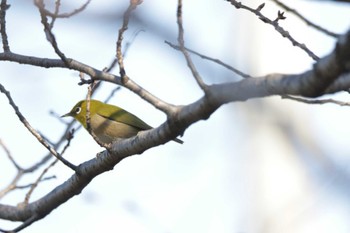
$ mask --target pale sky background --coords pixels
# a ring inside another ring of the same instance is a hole
[[[273,97],[240,103],[233,103],[223,106],[206,121],[201,121],[193,125],[185,132],[183,146],[172,142],[124,160],[111,171],[96,178],[83,192],[55,210],[47,217],[27,228],[23,232],[138,232],[180,233],[199,232],[245,233],[312,232],[350,232],[349,177],[349,108],[332,105],[317,106],[304,104]],[[184,22],[186,46],[214,58],[218,58],[253,76],[259,76],[274,72],[299,73],[311,68],[313,62],[306,54],[252,14],[235,8],[226,1],[208,1],[193,0],[184,2]],[[136,31],[143,30],[133,41],[125,61],[126,71],[132,79],[157,96],[174,104],[189,104],[202,96],[181,54],[165,44],[164,39],[176,43],[177,34],[176,15],[176,1],[144,0],[135,13],[139,20],[132,19],[124,41],[131,41]],[[60,69],[46,69],[6,62],[0,62],[0,82],[10,91],[14,100],[32,125],[51,140],[56,140],[66,127],[49,114],[50,109],[63,115],[79,100],[85,98],[86,86],[78,86],[78,72]],[[69,19],[58,19],[54,31],[60,48],[67,56],[100,69],[109,65],[115,53],[115,44],[120,23],[119,18],[129,1],[93,1],[84,12]],[[7,26],[12,52],[40,57],[58,58],[44,36],[39,14],[32,1],[9,1],[11,8],[7,12]],[[1,114],[0,136],[20,165],[28,166],[42,158],[46,151],[19,122],[4,95],[0,95]],[[286,1],[313,21],[335,32],[344,33],[350,26],[349,14],[350,4],[319,3],[315,1],[295,1]],[[305,25],[287,12],[287,20],[279,23],[298,41],[304,43],[319,56],[324,56],[333,49],[335,41]],[[153,126],[161,124],[165,119],[164,115],[132,93],[123,88],[110,102],[131,111]],[[101,149],[84,130],[79,130],[65,156],[73,164],[79,164],[95,156]],[[199,71],[208,84],[238,79],[235,75],[209,62],[193,57]],[[38,199],[71,176],[71,171],[60,164],[48,173],[58,178],[42,183],[32,196],[33,200]],[[16,172],[0,149],[0,188],[5,187]],[[24,199],[24,191],[16,191],[1,199],[0,203],[16,205]],[[269,0],[262,12],[271,18],[275,18],[278,8]],[[95,97],[104,100],[115,86],[106,83]],[[71,11],[84,1],[63,1],[63,11]],[[0,228],[11,228],[19,224],[0,220]],[[261,1],[241,1],[255,8]],[[334,98],[348,100],[348,94],[337,94]],[[20,183],[25,184],[34,180],[35,174]]]

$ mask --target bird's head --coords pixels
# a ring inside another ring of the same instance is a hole
[[[74,118],[82,124],[85,128],[87,127],[86,122],[86,117],[87,101],[85,100],[80,100],[71,110],[71,111],[61,116],[61,117],[65,117],[69,116]],[[92,116],[96,113],[98,109],[103,103],[99,101],[95,100],[90,100],[90,116]]]

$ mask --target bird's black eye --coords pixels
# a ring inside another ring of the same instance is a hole
[[[79,114],[81,111],[81,107],[76,107],[75,110],[75,114]]]

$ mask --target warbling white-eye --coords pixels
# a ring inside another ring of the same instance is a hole
[[[101,142],[108,144],[119,138],[129,138],[135,136],[140,131],[151,129],[153,128],[133,114],[117,106],[112,105],[104,103],[100,101],[91,99],[90,102],[90,122],[91,130]],[[82,100],[77,103],[71,110],[70,112],[61,116],[61,117],[65,117],[70,116],[74,118],[78,121],[87,129],[86,116],[87,100]],[[175,138],[174,141],[181,144],[184,142],[179,139]]]

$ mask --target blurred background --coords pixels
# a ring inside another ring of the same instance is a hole
[[[184,233],[188,232],[259,233],[350,232],[349,137],[350,128],[348,121],[350,115],[348,107],[333,105],[310,105],[274,97],[228,104],[221,107],[208,120],[195,123],[184,133],[182,146],[171,142],[123,160],[114,169],[94,179],[83,192],[55,210],[45,218],[27,228],[22,232],[135,232]],[[309,56],[251,13],[237,9],[225,1],[184,1],[183,13],[186,47],[227,63],[253,76],[261,76],[271,73],[299,73],[311,68],[313,63]],[[124,38],[124,44],[129,43],[125,61],[126,71],[133,80],[158,97],[173,104],[189,104],[203,95],[187,67],[182,54],[165,44],[164,40],[177,44],[176,1],[151,0],[143,2],[134,13]],[[50,113],[65,114],[78,101],[86,97],[87,86],[79,86],[79,73],[57,68],[47,69],[8,62],[0,62],[0,82],[10,91],[14,100],[33,127],[54,143],[62,136],[66,125]],[[115,55],[116,40],[122,16],[130,1],[91,1],[85,11],[70,18],[57,20],[53,31],[61,50],[69,57],[99,69],[109,66]],[[12,6],[7,12],[6,23],[11,50],[16,53],[39,57],[58,58],[45,38],[39,12],[30,0],[7,1]],[[3,93],[0,97],[1,114],[0,137],[20,166],[28,167],[40,160],[47,152],[22,125],[17,118]],[[350,27],[349,15],[350,4],[324,1],[296,1],[284,1],[312,21],[336,33],[345,33]],[[321,57],[331,52],[336,41],[306,25],[287,11],[287,19],[279,23],[298,41],[303,43],[317,55]],[[120,89],[109,102],[127,109],[155,127],[165,121],[165,115],[126,89]],[[73,163],[79,164],[92,158],[102,150],[84,130],[79,130],[64,157]],[[192,56],[196,66],[207,84],[241,80],[235,74],[211,62]],[[56,179],[42,182],[32,195],[32,201],[43,196],[72,175],[71,170],[59,163],[46,176],[56,175]],[[0,189],[6,187],[17,172],[1,148],[0,153]],[[15,190],[0,200],[2,204],[15,205],[23,201],[26,190]],[[95,99],[105,100],[116,86],[105,82],[96,94]],[[267,0],[262,13],[271,19],[276,18],[279,7]],[[62,1],[61,12],[70,12],[82,5],[85,1]],[[0,228],[10,229],[20,224],[1,220]],[[40,172],[36,172],[19,183],[25,185],[34,181]],[[348,101],[348,93],[324,97]],[[241,2],[255,8],[263,2],[246,0]],[[46,1],[47,7],[54,10],[54,1]]]

